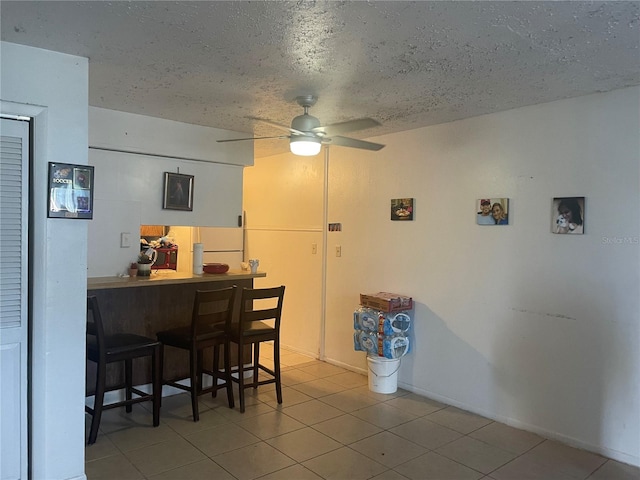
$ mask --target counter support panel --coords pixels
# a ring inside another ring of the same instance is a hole
[[[131,333],[156,338],[156,332],[190,324],[196,289],[209,290],[225,288],[234,285],[240,288],[253,288],[253,278],[267,276],[263,273],[254,274],[189,276],[181,280],[169,276],[166,282],[161,278],[150,280],[122,279],[89,279],[87,295],[96,295],[103,317],[105,331],[107,335],[119,332]],[[183,350],[170,348],[165,348],[165,378],[188,378],[188,357]],[[151,368],[147,358],[135,361],[147,363],[134,369],[133,385],[143,385],[151,382],[150,373]],[[107,387],[124,384],[124,372],[115,365],[109,365],[107,373]],[[95,364],[87,361],[87,395],[92,395],[95,384]],[[211,352],[207,352],[204,361],[209,365],[212,361]],[[231,359],[238,357],[232,345]],[[250,352],[245,352],[246,361],[250,362]]]

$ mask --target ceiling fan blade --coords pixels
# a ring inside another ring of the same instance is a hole
[[[370,118],[362,118],[324,126],[321,126],[313,129],[313,133],[323,133],[327,136],[331,136],[376,127],[382,125],[377,121]]]
[[[217,140],[218,143],[231,142],[241,141],[252,140],[273,139],[287,139],[290,137],[281,135],[279,136],[257,137],[240,138],[236,139],[229,139]]]
[[[290,128],[290,127],[279,124],[263,118],[248,116],[250,117],[245,117],[247,118],[265,123],[280,129],[283,130],[293,133],[301,135],[305,135],[305,132]]]
[[[385,145],[366,141],[359,140],[347,137],[335,136],[336,137],[327,138],[323,139],[323,143],[326,143],[330,145],[335,145],[348,147],[368,150],[377,151],[385,147]]]

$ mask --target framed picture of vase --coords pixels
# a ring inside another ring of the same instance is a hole
[[[193,211],[193,196],[194,176],[168,172],[165,172],[164,181],[163,209],[180,210]]]

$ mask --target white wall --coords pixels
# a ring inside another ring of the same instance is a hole
[[[288,154],[254,160],[256,166],[244,168],[244,207],[246,211],[246,258],[257,258],[260,262],[260,271],[267,271],[267,277],[253,281],[256,287],[267,287],[286,284],[281,331],[281,341],[283,345],[302,353],[318,356],[320,347],[319,333],[322,309],[322,234],[323,212],[323,156],[309,157],[294,157]],[[314,242],[318,246],[316,255],[311,252]]]
[[[328,213],[330,222],[342,222],[343,232],[328,232],[326,327],[326,356],[329,361],[365,371],[365,355],[353,350],[352,314],[361,293],[388,291],[411,295],[416,302],[414,351],[403,360],[399,378],[400,386],[501,421],[604,454],[628,463],[640,465],[640,220],[636,209],[640,201],[639,88],[634,88],[543,104],[374,139],[388,146],[377,153],[334,147],[330,151]],[[550,233],[551,201],[556,196],[586,196],[585,236],[555,235]],[[510,226],[484,227],[475,224],[475,201],[484,196],[510,198]],[[262,212],[281,208],[285,198],[293,200],[299,189],[291,177],[279,182],[268,170],[287,171],[287,165],[273,165],[266,158],[252,168],[264,170],[277,197],[263,197]],[[389,218],[390,198],[415,197],[415,221],[393,223]],[[298,283],[299,262],[282,263],[279,276],[287,286]],[[279,251],[296,248],[307,241],[299,234],[290,240],[276,235]],[[251,197],[249,177],[245,175],[245,206],[249,219],[256,216],[246,198]],[[265,253],[272,248],[267,237],[253,247]],[[320,178],[316,178],[314,202],[321,206]],[[286,156],[291,167],[309,160]],[[306,225],[321,217],[316,211],[313,217],[301,217]],[[342,245],[342,258],[334,257],[333,248]],[[303,322],[285,316],[282,324]],[[290,294],[286,302],[299,303]]]
[[[125,272],[129,264],[137,258],[140,224],[189,226],[238,226],[238,216],[242,216],[242,166],[253,164],[253,146],[251,142],[241,142],[230,148],[228,143],[217,144],[214,139],[227,138],[232,132],[91,107],[89,120],[90,142],[89,162],[95,166],[94,218],[89,227],[89,248],[88,277],[114,276]],[[194,176],[194,192],[193,211],[167,210],[162,209],[164,171]],[[124,232],[131,233],[131,247],[121,247],[120,236]],[[185,259],[191,264],[190,251],[178,256],[181,270]]]
[[[87,164],[88,61],[83,58],[2,42],[0,46],[0,95],[2,112],[35,116],[35,137],[33,181],[33,225],[32,229],[33,253],[29,261],[33,268],[32,285],[32,327],[31,424],[32,479],[84,479],[84,434],[86,279],[87,235],[88,220],[46,219],[48,162]]]
[[[253,164],[253,142],[217,143],[217,140],[238,138],[239,132],[190,124],[95,107],[89,107],[89,146],[98,148],[122,150],[134,153],[153,154],[183,159],[244,166]]]

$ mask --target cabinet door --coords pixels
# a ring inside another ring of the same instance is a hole
[[[94,148],[89,151],[89,163],[95,167],[95,189],[94,198],[95,208],[110,213],[110,219],[96,217],[89,225],[91,236],[91,229],[105,222],[111,222],[106,230],[101,232],[102,236],[108,235],[110,231],[131,231],[123,229],[126,225],[119,225],[119,220],[137,219],[138,223],[133,231],[137,231],[141,225],[158,225],[238,227],[238,216],[242,215],[243,166],[207,162],[195,162],[177,158],[169,158],[151,155],[99,150]],[[163,209],[164,172],[177,172],[193,176],[193,211]],[[99,239],[97,234],[91,241]]]

